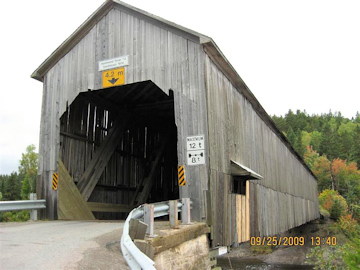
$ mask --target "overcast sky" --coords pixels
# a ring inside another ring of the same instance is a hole
[[[340,111],[345,117],[352,118],[360,108],[360,0],[298,0],[236,0],[211,1],[189,0],[174,1],[152,0],[126,0],[129,4],[211,37],[216,43],[262,105],[269,114],[284,115],[289,110],[305,110],[310,114],[317,114]],[[42,83],[30,78],[31,73],[102,4],[104,0],[64,0],[60,1],[44,0],[20,1],[0,1],[1,53],[0,76],[1,80],[0,115],[0,174],[7,174],[18,170],[19,161],[27,146],[34,143],[38,150],[42,90]]]

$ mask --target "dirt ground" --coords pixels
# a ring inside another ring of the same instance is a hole
[[[92,270],[105,269],[109,270],[116,269],[130,269],[120,251],[120,238],[122,234],[122,229],[118,229],[110,233],[108,233],[94,239],[98,245],[98,246],[87,250],[84,252],[82,260],[78,262],[76,269]]]
[[[271,265],[312,265],[311,261],[305,259],[311,248],[315,247],[315,241],[311,241],[311,237],[319,237],[323,238],[332,237],[336,237],[337,245],[341,245],[345,243],[345,236],[335,228],[333,221],[325,221],[315,220],[286,232],[279,235],[276,237],[304,237],[304,245],[290,246],[279,245],[277,246],[251,246],[249,242],[241,244],[239,247],[233,248],[231,250],[225,257],[239,261],[256,261],[258,260]],[[331,248],[326,244],[321,246],[325,248]]]

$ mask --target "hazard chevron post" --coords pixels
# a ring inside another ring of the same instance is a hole
[[[186,185],[185,172],[185,167],[183,165],[179,165],[181,166],[178,166],[178,180],[179,186],[184,186]]]
[[[58,184],[58,175],[55,171],[52,176],[52,188],[54,191],[57,190]]]

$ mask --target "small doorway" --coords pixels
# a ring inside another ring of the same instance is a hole
[[[231,160],[231,192],[235,194],[236,200],[236,227],[237,241],[238,243],[245,242],[250,240],[250,203],[249,180],[261,180],[263,177],[249,168],[235,161]]]

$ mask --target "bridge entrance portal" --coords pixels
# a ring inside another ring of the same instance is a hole
[[[59,181],[58,208],[58,219],[82,219],[72,216],[77,203],[69,203],[72,197],[78,197],[75,201],[82,200],[82,204],[87,206],[97,219],[123,219],[131,209],[140,204],[179,198],[179,190],[177,180],[177,131],[174,115],[174,97],[172,91],[167,95],[151,81],[98,90],[80,93],[60,118],[60,142],[59,161],[63,166],[66,174],[78,192],[67,194],[71,188],[65,187],[65,181]]]

